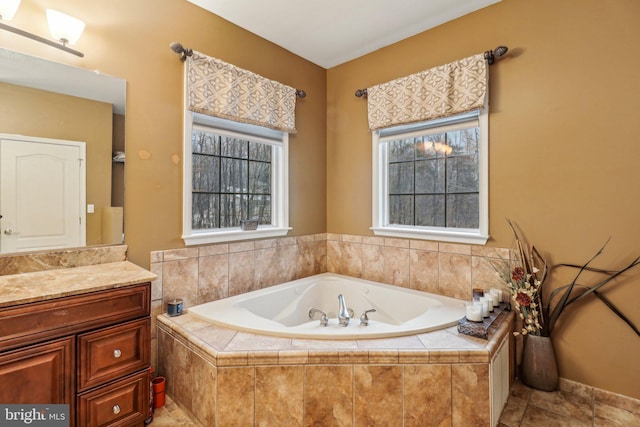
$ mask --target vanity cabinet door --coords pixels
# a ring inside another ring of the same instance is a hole
[[[16,350],[0,353],[0,402],[8,404],[70,404],[70,413],[73,414],[75,372],[74,363],[74,346],[75,336],[57,340]]]

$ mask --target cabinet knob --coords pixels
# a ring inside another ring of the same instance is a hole
[[[121,354],[121,350],[117,349],[113,351],[114,358],[120,358],[122,353]]]
[[[113,413],[117,415],[118,414],[121,412],[121,408],[117,404],[113,406]]]

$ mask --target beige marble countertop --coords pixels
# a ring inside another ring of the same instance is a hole
[[[128,261],[120,261],[101,264],[17,274],[0,276],[0,307],[6,307],[47,300],[115,288],[156,280],[156,275]]]

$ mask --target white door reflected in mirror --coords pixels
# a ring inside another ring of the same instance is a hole
[[[2,228],[3,232],[0,236],[0,253],[18,252],[49,249],[54,248],[84,246],[86,241],[85,189],[86,163],[85,144],[81,142],[67,141],[30,137],[2,135],[0,141],[0,207]]]

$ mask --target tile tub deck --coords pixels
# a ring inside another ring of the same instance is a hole
[[[414,426],[437,425],[491,425],[490,362],[502,341],[511,335],[514,313],[504,313],[491,327],[489,341],[460,334],[455,327],[404,337],[360,340],[315,340],[275,337],[236,331],[211,324],[189,315],[188,311],[180,317],[158,316],[158,374],[167,377],[167,393],[201,423],[207,426],[238,425],[395,425]],[[509,378],[513,378],[513,366],[511,362]],[[509,346],[513,347],[513,339],[509,338]]]

